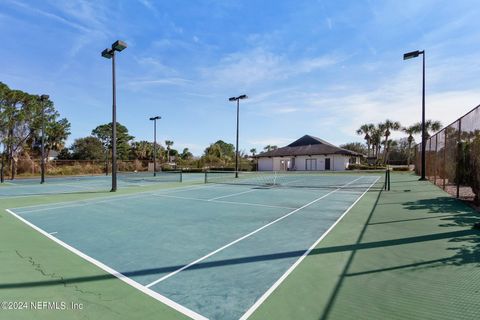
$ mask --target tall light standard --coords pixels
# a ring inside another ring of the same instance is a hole
[[[235,101],[237,102],[237,107],[236,136],[236,148],[235,167],[235,177],[238,178],[239,164],[239,149],[238,145],[239,141],[239,101],[242,99],[248,99],[247,95],[244,94],[237,97],[232,97],[228,100],[232,102]]]
[[[419,50],[410,52],[404,54],[403,59],[406,60],[418,57],[421,53],[423,60],[423,71],[422,94],[422,143],[421,166],[421,177],[419,180],[424,181],[422,180],[427,180],[425,175],[426,173],[426,157],[425,153],[426,145],[426,138],[425,115],[425,51],[417,51]]]
[[[49,95],[41,95],[38,99],[41,105],[42,113],[41,112],[42,120],[42,127],[41,148],[41,179],[40,183],[43,184],[45,181],[45,152],[44,148],[45,142],[45,104],[48,100],[49,99]]]
[[[153,170],[154,172],[154,176],[156,176],[157,169],[156,168],[156,121],[162,118],[160,117],[162,116],[157,116],[149,118],[149,120],[154,121],[154,137],[153,152],[154,166]]]
[[[115,67],[115,53],[116,51],[120,52],[127,48],[127,44],[121,40],[117,40],[116,42],[112,44],[111,48],[103,50],[101,54],[103,58],[112,59],[112,89],[113,93],[112,114],[112,187],[111,192],[115,192],[117,189],[117,166],[116,143],[116,90]]]

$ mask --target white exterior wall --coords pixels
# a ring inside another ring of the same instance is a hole
[[[273,171],[273,158],[258,158],[258,171]]]
[[[311,156],[299,156],[295,157],[295,165],[293,168],[291,159],[294,157],[281,157],[263,158],[259,158],[258,163],[258,171],[282,171],[281,161],[290,161],[290,170],[303,171],[307,170],[306,165],[306,159],[316,159],[316,171],[325,171],[325,159],[328,158],[330,159],[330,171],[341,171],[345,170],[348,166],[349,161],[350,157],[343,155],[313,155]]]

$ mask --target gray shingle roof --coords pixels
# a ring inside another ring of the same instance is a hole
[[[353,151],[352,151],[334,146],[334,145],[326,141],[316,137],[308,135],[304,135],[304,136],[293,142],[285,147],[280,148],[258,154],[256,157],[273,157],[290,156],[313,155],[320,155],[335,154],[353,156],[365,156],[361,154]]]

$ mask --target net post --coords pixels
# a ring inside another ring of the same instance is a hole
[[[388,169],[387,173],[388,171],[388,191],[390,191],[390,185],[391,179],[390,174],[390,170]]]
[[[207,171],[205,171],[204,178],[204,182],[206,185],[207,181]]]
[[[183,172],[180,168],[180,183],[184,182],[183,181]]]
[[[385,170],[385,177],[384,190],[387,190],[388,173],[388,170]]]

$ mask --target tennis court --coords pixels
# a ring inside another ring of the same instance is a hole
[[[0,184],[0,199],[5,198],[32,196],[38,196],[50,194],[71,193],[84,193],[109,190],[111,183],[111,176],[103,175],[92,175],[88,176],[69,176],[47,177],[45,184],[40,184],[39,178],[33,178],[10,180],[6,180],[4,184]],[[120,187],[139,187],[152,185],[160,183],[181,183],[183,179],[181,172],[177,171],[160,172],[154,177],[152,173],[146,172],[138,172],[120,173],[118,176],[118,183]]]
[[[205,178],[207,184],[176,186],[171,188],[125,195],[15,208],[7,210],[48,237],[133,286],[194,319],[236,319],[248,317],[366,192],[383,189],[384,177],[381,173],[297,175],[293,174],[273,175],[245,175],[232,179],[233,173],[213,173]],[[197,175],[191,181],[195,181],[202,176]]]

